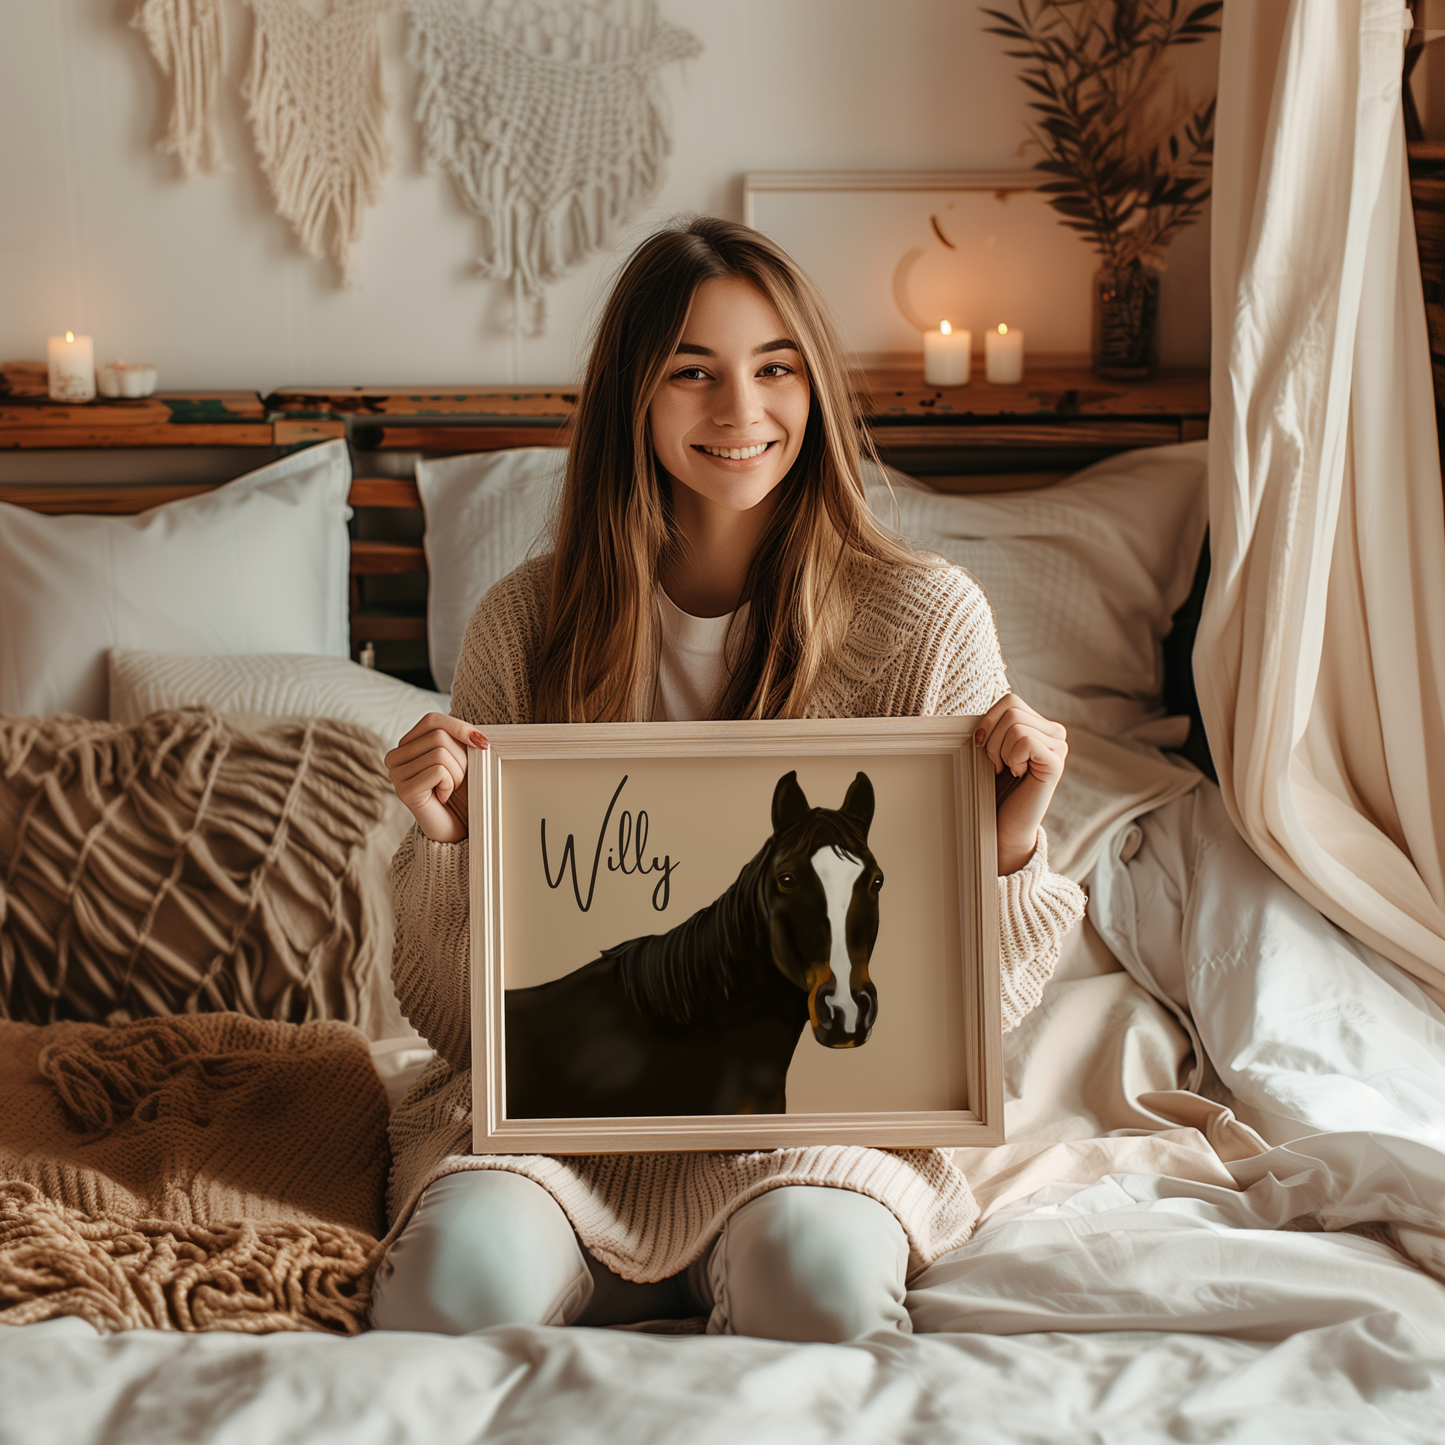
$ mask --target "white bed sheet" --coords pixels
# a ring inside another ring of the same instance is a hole
[[[832,1346],[792,1346],[741,1338],[664,1338],[603,1330],[498,1329],[460,1338],[375,1332],[349,1341],[317,1336],[173,1336],[143,1330],[101,1340],[82,1321],[62,1320],[0,1334],[0,1441],[5,1445],[159,1445],[345,1441],[347,1445],[449,1445],[453,1442],[748,1445],[819,1442],[1010,1442],[1207,1440],[1213,1442],[1439,1442],[1445,1422],[1445,1290],[1380,1247],[1351,1237],[1238,1231],[1189,1212],[1141,1205],[1113,1182],[1091,1191],[1091,1211],[1050,1205],[1043,1218],[998,1224],[909,1302],[922,1317],[957,1331]],[[1222,1298],[1246,1320],[1258,1305],[1269,1310],[1265,1339],[1214,1333]],[[1072,1320],[1061,1287],[1084,1263],[1090,1316]],[[1210,1272],[1183,1286],[1180,1267]]]

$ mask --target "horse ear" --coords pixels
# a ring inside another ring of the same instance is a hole
[[[810,810],[810,806],[797,780],[796,771],[790,771],[778,780],[772,803],[772,820],[774,834],[779,833],[805,817]]]
[[[841,812],[858,823],[865,840],[874,814],[875,806],[875,795],[871,781],[866,774],[860,771],[846,793]]]

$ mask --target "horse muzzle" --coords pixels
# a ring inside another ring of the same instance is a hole
[[[840,983],[830,972],[810,990],[808,1005],[810,1021],[816,1041],[825,1047],[838,1049],[860,1047],[868,1041],[877,1016],[877,994],[864,969],[860,982],[850,987],[850,982]]]

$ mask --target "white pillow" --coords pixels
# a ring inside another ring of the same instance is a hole
[[[345,441],[335,440],[289,457],[202,495],[160,506],[135,516],[44,515],[0,503],[0,713],[34,716],[66,711],[97,719],[107,716],[105,653],[113,647],[153,649],[191,654],[297,652],[348,657],[349,455]]]
[[[981,583],[992,604],[1011,684],[1033,707],[1061,722],[1161,746],[1178,746],[1187,734],[1187,719],[1166,717],[1161,700],[1163,677],[1162,640],[1191,588],[1207,524],[1206,447],[1202,442],[1122,452],[1054,485],[1030,491],[963,496],[934,493],[894,472],[892,498],[880,480],[869,480],[870,504],[879,518],[918,545],[963,566]]]
[[[494,585],[533,554],[544,537],[562,482],[567,450],[556,448],[526,448],[454,457],[416,464],[416,477],[426,518],[425,545],[429,570],[429,661],[437,687],[450,691],[466,628],[478,601]]]
[[[116,649],[109,656],[110,720],[130,725],[158,710],[204,704],[223,712],[332,718],[357,724],[377,733],[387,751],[428,711],[449,712],[450,696],[421,689],[347,660],[324,656],[276,655],[202,657]]]

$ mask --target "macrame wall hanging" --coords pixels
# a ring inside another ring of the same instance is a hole
[[[538,335],[546,325],[545,287],[618,238],[660,187],[671,146],[670,126],[655,72],[662,65],[700,53],[696,37],[659,19],[653,0],[410,0],[410,58],[422,74],[417,111],[427,162],[449,172],[466,207],[485,222],[479,265],[482,274],[511,283],[514,299],[512,327]]]
[[[173,97],[166,135],[156,144],[159,152],[176,155],[187,182],[203,173],[226,169],[217,124],[217,108],[220,90],[224,43],[221,0],[143,0],[129,23],[143,34],[160,71],[173,81]]]
[[[322,0],[309,6],[302,0],[247,0],[255,14],[252,60],[243,90],[261,164],[269,179],[279,214],[293,225],[305,253],[318,258],[328,246],[345,285],[356,285],[353,247],[360,235],[363,209],[377,200],[390,155],[385,129],[388,106],[382,78],[380,19],[392,0]]]

